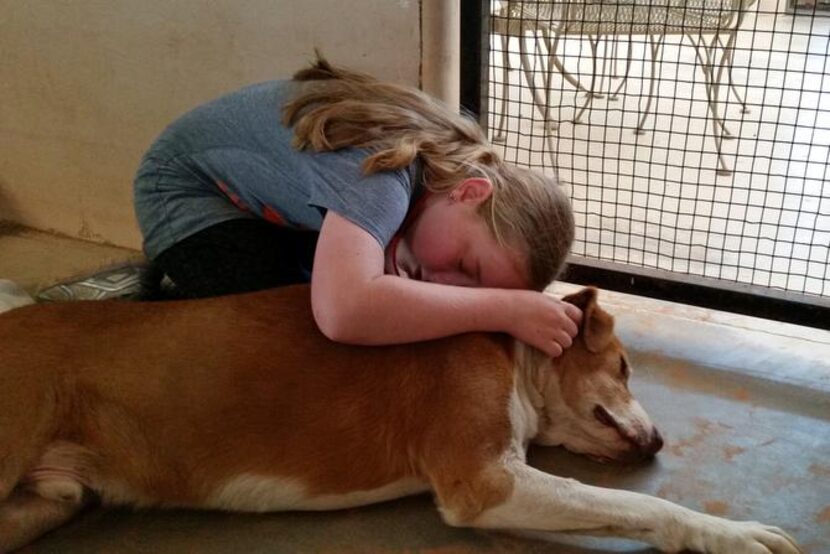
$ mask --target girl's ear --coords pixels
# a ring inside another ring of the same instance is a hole
[[[485,201],[491,196],[493,189],[493,185],[488,179],[477,177],[471,177],[464,180],[450,192],[450,199],[455,201],[468,202],[472,202],[475,204],[479,204]]]

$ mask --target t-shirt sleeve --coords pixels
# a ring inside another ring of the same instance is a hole
[[[408,169],[380,172],[364,176],[361,165],[366,156],[365,151],[354,149],[313,154],[320,159],[314,164],[317,174],[310,191],[309,205],[322,210],[331,210],[362,228],[374,237],[384,250],[403,222],[408,210],[412,193],[412,187]]]

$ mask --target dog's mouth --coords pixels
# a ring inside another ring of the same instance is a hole
[[[606,428],[612,429],[627,446],[619,455],[613,458],[619,461],[639,461],[653,457],[663,447],[663,440],[658,430],[652,426],[642,429],[633,429],[622,424],[614,415],[598,403],[593,410],[593,414],[596,420]]]
[[[618,461],[613,458],[605,456],[599,455],[587,454],[586,457],[590,460],[594,462],[602,464],[606,464],[613,463]]]
[[[584,454],[588,459],[599,464],[633,464],[645,462],[654,458],[653,454],[644,453],[640,451],[630,450],[621,453],[612,455],[592,454]]]
[[[575,440],[564,440],[561,444],[569,451],[587,458],[594,462],[604,464],[629,464],[640,463],[653,458],[663,445],[663,439],[656,428],[644,422],[642,428],[635,428],[625,424],[609,410],[598,404],[592,409],[593,421],[587,421],[581,426],[582,430],[580,438]]]
[[[654,458],[654,454],[638,449],[628,448],[624,450],[602,450],[596,449],[592,451],[584,450],[580,452],[566,447],[566,450],[584,457],[593,462],[604,465],[613,464],[635,464],[645,462]]]

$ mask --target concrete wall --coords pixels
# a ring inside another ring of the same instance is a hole
[[[137,163],[150,142],[174,117],[197,104],[249,83],[287,76],[312,58],[315,45],[331,60],[384,78],[415,85],[419,83],[421,38],[420,0],[0,0],[0,218],[76,237],[135,248],[141,244],[132,210],[131,182]]]

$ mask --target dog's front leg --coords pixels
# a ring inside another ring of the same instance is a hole
[[[506,501],[485,510],[467,524],[475,527],[566,532],[629,538],[648,542],[665,551],[673,552],[685,549],[712,554],[796,554],[801,552],[792,538],[779,529],[752,522],[736,522],[696,512],[659,498],[632,492],[595,487],[549,475],[517,461],[508,468],[514,479],[512,490]]]

